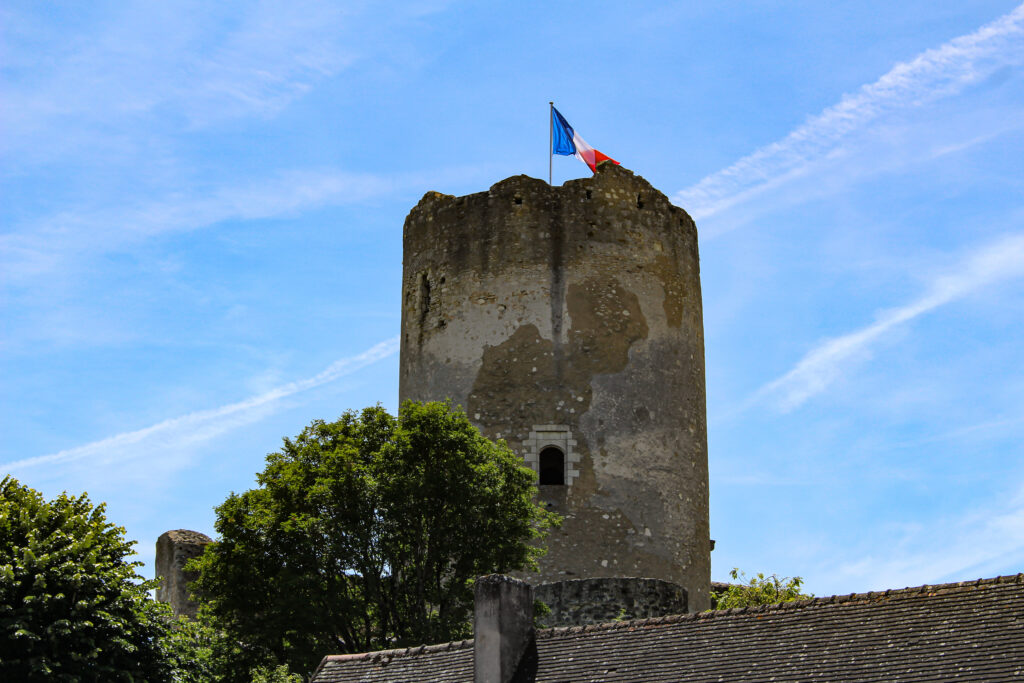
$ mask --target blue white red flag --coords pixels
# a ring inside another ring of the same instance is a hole
[[[551,109],[552,121],[552,145],[551,154],[574,156],[587,165],[595,173],[597,165],[606,161],[618,165],[618,162],[592,147],[579,136],[560,113],[552,105]]]

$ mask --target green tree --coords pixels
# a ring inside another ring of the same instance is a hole
[[[540,541],[555,517],[533,502],[535,476],[502,442],[494,443],[481,436],[461,411],[445,403],[404,403],[397,419],[378,407],[347,413],[335,422],[313,421],[295,440],[286,438],[281,451],[268,455],[256,488],[230,497],[216,509],[218,539],[190,566],[201,573],[195,585],[216,621],[241,644],[240,656],[251,665],[287,663],[295,671],[310,671],[323,655],[442,641],[467,636],[471,629],[472,581],[477,575],[534,568]]]
[[[93,506],[86,494],[70,498],[66,493],[47,503],[41,494],[8,476],[0,482],[0,681],[169,681],[173,674],[164,648],[170,627],[167,608],[152,601],[147,593],[156,583],[142,581],[134,569],[142,563],[128,561],[135,541],[125,541],[124,529],[106,521],[104,504]]]
[[[175,683],[207,683],[211,681],[220,681],[228,679],[232,666],[238,663],[233,661],[234,642],[223,631],[212,624],[207,615],[201,613],[196,619],[181,616],[174,619],[174,627],[168,635],[167,644],[167,656],[175,674],[174,679]]]
[[[749,578],[736,567],[730,573],[731,578],[741,583],[729,584],[725,590],[712,593],[712,609],[724,609],[765,605],[812,598],[814,594],[804,594],[800,590],[804,580],[800,577],[786,577],[780,578],[774,574],[767,576],[761,573]]]
[[[175,683],[206,683],[237,680],[255,683],[302,683],[302,676],[290,672],[287,665],[276,665],[266,662],[256,665],[246,659],[238,641],[216,624],[207,609],[201,609],[195,618],[177,617],[167,640],[167,654]]]

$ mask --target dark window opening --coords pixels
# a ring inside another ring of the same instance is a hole
[[[638,209],[642,209],[644,208],[644,204],[642,200],[642,196],[641,195],[637,195],[637,207]]]
[[[522,198],[520,197],[514,197],[514,203],[517,205],[521,205],[522,203]]]
[[[553,447],[549,447],[542,450],[539,455],[539,485],[565,485],[565,460],[564,455],[560,449]]]

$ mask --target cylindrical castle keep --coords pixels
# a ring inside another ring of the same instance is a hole
[[[617,576],[651,577],[676,582],[687,589],[691,611],[708,608],[710,557],[703,330],[696,227],[691,218],[638,175],[605,163],[592,178],[570,181],[557,188],[527,176],[509,178],[480,193],[462,197],[429,192],[410,213],[405,224],[400,399],[433,400],[453,399],[488,438],[501,438],[540,474],[540,496],[566,519],[551,535],[538,581]]]

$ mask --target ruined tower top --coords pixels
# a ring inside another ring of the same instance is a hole
[[[162,581],[156,590],[156,601],[170,604],[175,615],[196,616],[198,604],[192,597],[188,584],[196,579],[197,575],[193,572],[184,570],[188,561],[201,555],[206,546],[213,541],[204,534],[196,531],[180,529],[165,532],[158,539],[156,543],[155,576]]]
[[[463,197],[428,192],[406,219],[404,236],[400,399],[455,401],[487,437],[504,439],[539,474],[541,498],[566,519],[549,540],[549,553],[541,561],[541,580],[641,575],[676,582],[688,589],[690,609],[706,609],[710,572],[703,334],[696,227],[689,216],[638,175],[607,163],[591,178],[570,181],[558,187],[524,176],[509,177],[483,192]]]

